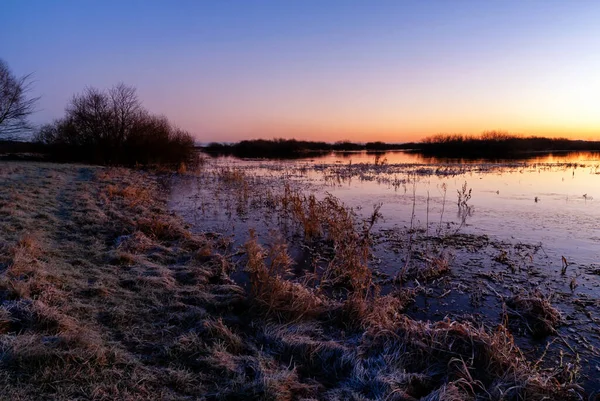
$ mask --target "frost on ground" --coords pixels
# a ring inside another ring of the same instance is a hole
[[[161,175],[141,171],[72,165],[21,163],[1,163],[0,168],[0,379],[3,399],[195,399],[218,400],[234,399],[417,400],[504,400],[583,399],[576,378],[565,365],[543,370],[519,350],[505,325],[493,327],[447,319],[433,323],[413,319],[402,313],[411,296],[404,291],[378,294],[368,262],[370,242],[366,231],[333,199],[318,201],[289,195],[287,207],[311,233],[333,243],[334,255],[327,274],[300,280],[289,275],[290,262],[286,244],[275,240],[265,245],[252,237],[245,243],[243,258],[233,259],[225,253],[226,242],[217,232],[210,235],[193,234],[179,217],[168,212]],[[232,271],[246,269],[250,281],[243,287],[230,278]]]

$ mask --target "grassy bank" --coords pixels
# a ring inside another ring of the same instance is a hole
[[[368,262],[370,225],[360,226],[333,196],[320,201],[290,189],[270,201],[279,205],[300,224],[306,237],[326,240],[336,251],[325,276],[298,280],[288,274],[291,264],[286,243],[276,238],[267,245],[253,237],[244,245],[240,266],[234,265],[225,237],[193,235],[179,218],[168,213],[163,176],[132,170],[69,165],[7,162],[0,164],[0,236],[0,380],[4,399],[254,399],[293,400],[297,399],[356,400],[507,400],[580,399],[575,375],[563,366],[544,371],[522,354],[505,326],[487,327],[473,323],[446,320],[434,323],[410,319],[401,313],[410,295],[403,291],[380,297],[372,283]],[[237,269],[245,269],[250,279],[246,288],[228,278]],[[222,182],[234,186],[243,181],[240,174],[224,170]],[[515,308],[524,302],[514,300]]]

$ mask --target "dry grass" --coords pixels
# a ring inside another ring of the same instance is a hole
[[[562,317],[559,311],[551,304],[549,299],[536,291],[529,294],[520,294],[507,299],[506,304],[510,309],[508,314],[517,319],[520,323],[525,325],[527,329],[535,336],[541,337],[556,333],[556,329],[563,321]]]
[[[288,213],[301,227],[307,240],[321,240],[330,244],[334,251],[333,255],[321,277],[321,284],[332,286],[339,286],[347,288],[354,292],[360,292],[364,297],[371,287],[372,279],[371,271],[367,264],[370,253],[370,230],[379,216],[379,208],[375,209],[370,223],[361,228],[358,224],[352,211],[343,204],[340,200],[329,194],[322,200],[317,200],[314,194],[306,196],[286,185],[282,196],[279,200],[284,212]]]
[[[291,260],[284,241],[276,238],[265,248],[254,237],[245,245],[248,290],[232,282],[228,275],[235,267],[232,260],[219,254],[220,244],[186,231],[183,221],[167,212],[158,175],[133,170],[40,164],[14,163],[0,165],[0,347],[0,399],[239,400],[297,400],[304,399],[341,400],[539,400],[546,399],[577,400],[580,392],[570,375],[541,371],[523,356],[504,326],[494,330],[449,320],[435,323],[414,321],[402,313],[413,294],[408,289],[380,297],[373,285],[367,263],[370,245],[369,223],[357,224],[352,213],[333,198],[321,200],[299,197],[287,199],[288,210],[315,240],[326,242],[335,251],[322,280],[312,287],[290,275]],[[345,299],[332,299],[325,284],[346,288]]]
[[[245,244],[247,259],[246,268],[250,275],[250,281],[253,298],[258,307],[268,315],[274,315],[281,319],[299,319],[305,317],[315,316],[321,313],[326,305],[322,298],[310,289],[298,283],[292,282],[285,279],[289,273],[293,262],[287,253],[287,247],[284,242],[278,241],[271,246],[268,253],[258,244],[255,234],[251,233],[250,239]]]
[[[207,283],[213,276],[220,277],[209,265],[219,264],[204,252],[207,268],[199,267],[194,256],[206,241],[200,237],[191,238],[178,219],[168,214],[164,208],[164,197],[154,176],[125,169],[104,169],[94,167],[12,163],[2,170],[2,196],[7,217],[1,220],[0,279],[0,342],[2,370],[0,377],[4,399],[150,399],[173,399],[182,396],[168,385],[176,377],[184,381],[186,366],[174,371],[170,366],[177,361],[167,362],[160,370],[155,367],[165,343],[189,328],[184,326],[167,335],[170,320],[191,313],[181,299],[212,299],[212,293],[177,280],[189,273],[198,282]]]

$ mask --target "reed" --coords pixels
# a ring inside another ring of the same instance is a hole
[[[324,300],[316,293],[310,289],[297,283],[286,280],[290,273],[290,269],[293,263],[287,252],[287,244],[280,239],[271,245],[267,253],[258,243],[255,233],[251,231],[249,240],[245,244],[246,258],[247,256],[246,269],[249,274],[252,297],[257,307],[263,314],[282,320],[292,320],[315,316],[322,313],[322,308],[326,306]]]

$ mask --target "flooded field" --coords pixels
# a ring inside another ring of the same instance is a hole
[[[375,283],[381,294],[404,291],[411,300],[404,313],[415,319],[433,322],[448,319],[489,327],[503,324],[508,328],[525,355],[541,366],[560,366],[564,375],[578,375],[580,384],[590,393],[600,392],[600,192],[600,154],[585,153],[532,157],[526,160],[482,161],[434,160],[403,152],[370,154],[362,152],[335,154],[320,158],[285,161],[243,160],[229,158],[207,159],[200,174],[172,178],[170,208],[185,219],[195,231],[212,235],[228,245],[229,258],[244,259],[243,246],[254,231],[261,244],[286,243],[295,263],[290,278],[303,283],[316,282],[338,262],[338,253],[344,249],[344,240],[319,239],[319,219],[351,220],[356,227],[357,237],[347,241],[368,250],[368,266],[372,270]],[[243,284],[247,281],[246,271],[232,272],[233,279]],[[328,289],[334,297],[345,298],[344,290]]]

